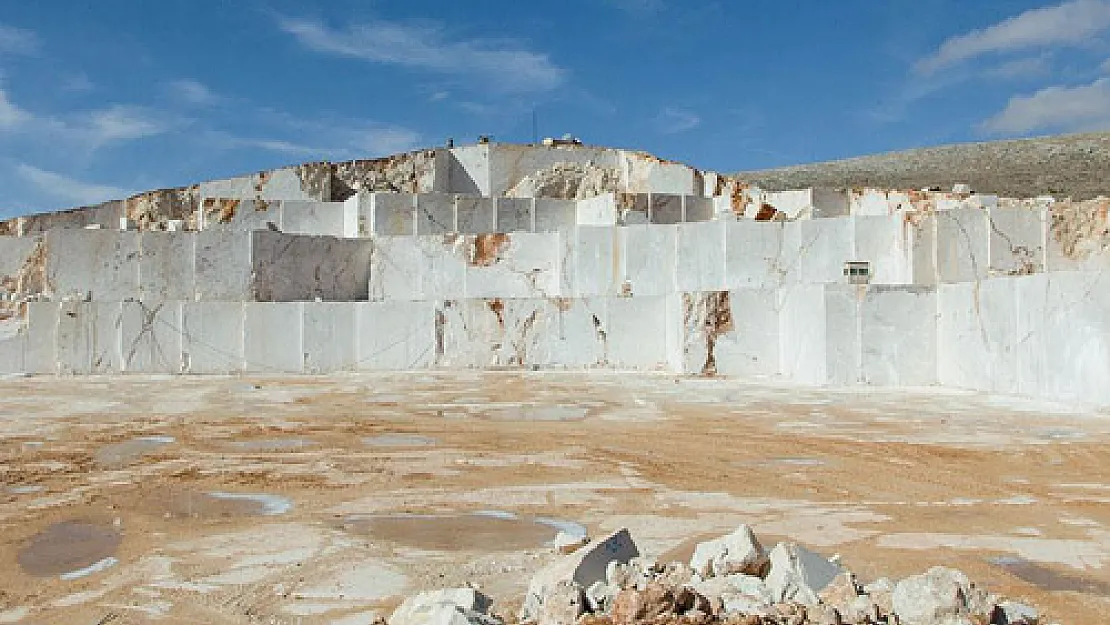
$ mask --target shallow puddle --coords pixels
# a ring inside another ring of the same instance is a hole
[[[585,419],[588,411],[586,407],[569,405],[539,406],[524,405],[526,406],[510,407],[489,411],[485,414],[491,419],[497,421],[539,421],[546,422],[575,421]]]
[[[60,577],[64,579],[77,579],[104,569],[116,563],[114,556],[122,540],[122,535],[116,527],[84,521],[65,521],[50,526],[30,539],[29,543],[18,553],[17,560],[20,567],[26,574],[36,577]]]
[[[290,438],[286,439],[274,439],[247,441],[240,441],[231,443],[231,446],[241,450],[252,451],[281,451],[299,449],[315,445],[315,442],[307,439],[297,438]]]
[[[168,436],[146,436],[108,445],[98,450],[94,455],[94,463],[104,468],[119,468],[131,464],[147,454],[160,447],[175,442],[175,438]]]
[[[409,447],[432,446],[437,443],[436,439],[430,437],[412,434],[385,434],[377,436],[362,438],[363,444],[376,447]]]
[[[1045,591],[1061,592],[1075,592],[1110,597],[1110,583],[1081,576],[1059,572],[1034,562],[1017,557],[1008,557],[991,558],[990,563],[1003,569],[1010,574]]]
[[[149,495],[144,505],[145,509],[160,512],[167,518],[187,518],[210,519],[265,516],[274,516],[284,514],[293,508],[293,503],[287,498],[275,495],[255,493],[204,492],[189,490],[171,490]]]
[[[484,512],[440,515],[423,515],[407,514],[349,517],[343,524],[344,529],[353,533],[370,536],[382,540],[416,548],[437,551],[513,551],[539,548],[551,543],[559,531],[564,531],[577,535],[585,535],[586,529],[577,523],[546,518],[525,518],[509,512],[485,511]]]

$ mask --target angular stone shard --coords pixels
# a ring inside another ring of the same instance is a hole
[[[767,554],[749,526],[742,524],[733,532],[720,538],[698,544],[690,561],[690,566],[696,574],[704,578],[732,575],[736,573],[761,577],[764,573],[768,561]]]
[[[935,567],[923,574],[911,576],[902,580],[895,586],[892,598],[893,610],[905,625],[928,625],[948,619],[968,615],[968,594],[970,586],[968,578],[960,571],[943,567]]]
[[[490,598],[477,591],[469,588],[457,588],[425,592],[408,598],[394,611],[388,620],[388,625],[498,625],[502,621],[486,614],[491,604]]]
[[[610,535],[554,562],[536,573],[531,580],[521,611],[520,620],[525,621],[538,619],[547,598],[561,582],[572,581],[581,588],[588,588],[598,581],[606,581],[608,568],[611,562],[626,563],[641,553],[627,529],[622,528]]]
[[[775,600],[782,602],[795,602],[807,605],[815,605],[819,603],[819,594],[841,573],[842,569],[822,556],[794,543],[780,543],[770,553],[770,569],[765,581]]]

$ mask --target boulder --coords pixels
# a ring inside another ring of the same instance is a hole
[[[1003,625],[1038,625],[1040,617],[1038,611],[1030,606],[1021,603],[1009,601],[1004,601],[998,604],[998,611],[1000,614],[998,620]]]
[[[844,570],[820,555],[794,543],[780,543],[770,553],[770,569],[765,579],[766,584],[775,600],[781,602],[795,602],[807,605],[815,605],[819,603],[819,593],[827,587]]]
[[[608,612],[615,594],[619,589],[615,589],[603,581],[598,581],[585,590],[587,606],[590,612],[597,614]]]
[[[580,616],[586,612],[586,597],[583,588],[572,580],[562,580],[549,589],[545,596],[539,614],[538,621],[539,625],[574,625]]]
[[[620,591],[614,599],[610,615],[614,625],[633,625],[676,612],[677,598],[674,590],[657,583],[649,583],[644,590],[628,589]]]
[[[905,625],[933,625],[951,617],[959,618],[968,615],[967,593],[970,585],[967,577],[960,571],[943,567],[934,567],[924,574],[908,577],[897,583],[892,594],[892,605],[893,611]]]
[[[490,598],[477,591],[469,588],[458,588],[424,592],[406,599],[392,614],[388,620],[389,625],[500,625],[501,621],[486,614],[491,604]]]
[[[770,613],[770,607],[776,601],[763,580],[757,577],[741,574],[735,574],[722,577],[716,577],[694,583],[691,587],[709,599],[710,602],[718,606],[719,611],[726,614],[753,614],[766,615]]]
[[[520,617],[522,621],[535,620],[540,617],[545,598],[561,582],[574,582],[580,588],[590,588],[595,582],[607,580],[607,572],[612,562],[625,564],[639,555],[639,551],[628,530],[622,528],[607,537],[587,545],[571,554],[563,556],[534,575],[531,581],[521,609]]]
[[[697,545],[690,562],[690,567],[697,574],[704,578],[740,573],[757,576],[763,576],[768,561],[766,553],[749,526],[741,524],[733,533]]]

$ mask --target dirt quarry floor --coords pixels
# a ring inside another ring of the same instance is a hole
[[[939,564],[959,568],[990,590],[1037,605],[1052,623],[1110,622],[1110,416],[1013,399],[935,389],[855,392],[645,375],[476,373],[297,378],[12,378],[0,380],[0,623],[367,623],[418,590],[476,583],[507,613],[520,598],[533,570],[554,557],[546,545],[560,529],[597,535],[627,525],[647,556],[688,554],[694,542],[750,523],[765,544],[790,538],[841,560],[863,580],[909,575]]]

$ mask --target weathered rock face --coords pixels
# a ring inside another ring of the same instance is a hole
[[[124,201],[123,216],[133,221],[140,230],[167,230],[171,220],[183,222],[184,229],[197,230],[198,186],[192,186],[152,191],[134,196]]]
[[[342,201],[359,192],[430,193],[434,191],[437,153],[434,149],[402,154],[380,159],[350,161],[331,165],[331,200]]]
[[[505,193],[506,197],[525,198],[586,199],[607,193],[617,193],[623,189],[620,172],[614,168],[574,163],[557,163],[549,167],[524,177],[513,187]]]

